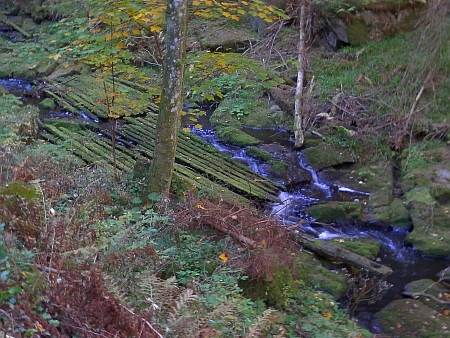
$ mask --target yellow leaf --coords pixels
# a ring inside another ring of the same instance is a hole
[[[116,47],[121,48],[125,48],[125,43],[122,41],[121,41],[117,43],[116,46]]]
[[[125,31],[125,32],[122,33],[124,37],[129,37],[129,33]]]
[[[61,56],[62,55],[57,53],[55,54],[49,55],[49,58],[55,60],[55,61],[58,60]]]
[[[139,29],[133,29],[132,32],[133,34],[138,35],[141,33]]]
[[[330,311],[325,311],[327,312],[323,312],[322,315],[324,317],[328,319],[331,319],[332,315]]]
[[[205,210],[205,208],[200,204],[198,204],[197,207],[198,209]]]
[[[222,253],[219,257],[225,264],[228,260],[228,255],[227,253]]]
[[[181,129],[185,132],[190,132],[191,131],[190,128],[189,128],[186,127]]]
[[[202,125],[201,124],[197,124],[193,126],[195,127],[193,128],[198,129],[202,129]]]
[[[235,21],[239,21],[240,20],[238,16],[234,15],[230,15],[232,16],[230,18]]]
[[[158,32],[157,33],[161,31],[162,30],[161,26],[156,25],[152,25],[151,27],[150,25],[150,31],[154,32]]]

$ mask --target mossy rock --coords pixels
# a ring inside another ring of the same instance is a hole
[[[232,145],[241,146],[253,146],[257,145],[262,142],[255,138],[236,128],[232,127],[216,127],[216,135],[221,142]]]
[[[245,98],[240,97],[234,98],[226,98],[220,102],[219,107],[215,110],[210,118],[211,123],[217,126],[228,126],[238,128],[245,126],[260,128],[272,128],[275,126],[282,129],[287,129],[291,128],[293,121],[293,117],[280,111],[270,109],[266,99],[264,99],[259,91],[254,90],[252,91],[246,91]]]
[[[349,44],[354,45],[360,45],[364,43],[369,41],[369,35],[372,28],[361,18],[354,18],[348,22],[346,26],[348,39]]]
[[[404,203],[402,199],[396,199],[388,206],[382,206],[374,209],[374,212],[378,220],[386,222],[391,224],[397,227],[404,228],[409,228],[411,224],[411,220],[409,212]]]
[[[450,290],[447,289],[440,284],[436,284],[433,280],[429,279],[421,279],[408,283],[406,287],[406,291],[410,293],[423,292],[432,296],[443,301],[447,300],[443,296],[444,294],[449,293]],[[418,300],[419,300],[425,305],[430,307],[435,310],[440,312],[446,309],[448,305],[435,301],[434,299],[423,296],[419,296]]]
[[[306,211],[309,215],[315,219],[320,222],[330,222],[341,219],[361,219],[362,208],[361,204],[354,202],[343,202],[331,201],[329,202],[313,205],[306,209]]]
[[[282,179],[286,179],[288,168],[288,164],[285,163],[281,161],[274,160],[270,160],[269,162],[268,160],[269,168],[269,176],[274,178],[272,179],[278,179],[278,178]]]
[[[43,109],[47,109],[49,110],[54,109],[56,105],[54,101],[50,98],[46,98],[38,104],[39,107]]]
[[[299,272],[305,274],[304,272],[306,271],[307,278],[304,282],[315,286],[319,289],[332,295],[335,299],[339,299],[346,294],[348,287],[348,283],[345,269],[339,270],[330,270],[324,267],[320,261],[312,255],[304,252],[301,252],[299,256]]]
[[[252,280],[245,280],[240,282],[240,286],[244,289],[244,294],[252,299],[261,299],[265,301],[268,306],[272,306],[279,309],[285,307],[292,296],[296,287],[296,283],[290,270],[286,267],[279,264],[271,267],[271,275]]]
[[[272,159],[272,157],[270,153],[269,152],[262,149],[260,149],[256,147],[250,147],[246,149],[246,154],[249,156],[258,160],[264,161],[268,161]]]
[[[319,145],[314,147],[307,148],[303,151],[308,160],[308,164],[315,169],[320,170],[329,167],[340,165],[346,163],[355,163],[354,153],[350,149],[334,144],[330,145],[323,142]]]
[[[450,318],[447,316],[439,316],[438,312],[423,304],[420,300],[412,299],[403,299],[394,301],[388,305],[379,312],[374,315],[381,328],[383,333],[392,337],[440,337],[438,338],[450,336]]]
[[[344,239],[340,239],[333,241],[333,244],[340,247],[365,257],[372,260],[379,256],[381,247],[381,243],[375,240],[367,238],[357,238],[353,239],[348,238]]]
[[[410,213],[413,225],[413,231],[407,236],[405,241],[413,246],[425,254],[431,255],[446,256],[450,256],[450,246],[447,244],[450,243],[450,223],[449,208],[444,206],[437,205],[433,206],[428,204],[416,204],[414,208],[410,209]]]

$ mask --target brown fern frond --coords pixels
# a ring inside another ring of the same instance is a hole
[[[182,311],[187,307],[188,307],[191,302],[192,302],[199,297],[198,296],[194,294],[194,290],[190,288],[186,288],[178,297],[171,309],[170,309],[168,317],[168,325],[169,327],[179,320],[180,317],[182,317]]]
[[[281,322],[281,313],[278,311],[270,308],[265,310],[262,314],[258,316],[255,322],[250,326],[249,331],[245,336],[245,338],[256,338],[265,337],[265,333],[270,327],[270,326]]]

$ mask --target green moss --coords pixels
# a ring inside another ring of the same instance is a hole
[[[256,159],[264,161],[268,161],[272,159],[272,157],[269,152],[266,151],[255,147],[250,147],[246,149],[246,154],[251,157]]]
[[[260,299],[265,301],[268,306],[272,306],[276,308],[282,308],[287,305],[289,298],[291,298],[296,287],[296,283],[290,270],[286,267],[279,264],[271,268],[271,275],[252,280],[245,280],[240,282],[240,285],[243,289],[244,294],[254,300]]]
[[[307,213],[318,221],[321,222],[329,222],[334,221],[340,219],[350,219],[354,218],[359,219],[361,218],[362,207],[359,203],[351,202],[338,202],[332,201],[326,203],[313,205],[306,209]]]
[[[45,98],[44,100],[39,103],[39,107],[45,109],[52,109],[56,106],[55,102],[51,99],[49,98]]]
[[[240,146],[253,146],[262,142],[255,138],[236,128],[230,127],[218,127],[216,130],[216,134],[218,138],[221,142],[233,145]]]
[[[24,182],[20,181],[12,181],[7,184],[3,187],[0,187],[0,195],[13,196],[18,196],[22,197],[26,199],[31,199],[39,197],[39,194],[33,186],[29,185]]]
[[[371,30],[368,24],[362,19],[355,18],[350,21],[346,28],[347,28],[348,40],[350,44],[356,46],[356,45],[360,45],[368,41],[368,36]]]
[[[339,240],[333,241],[333,244],[360,255],[372,260],[376,258],[379,254],[381,246],[381,243],[375,240],[364,238],[360,238],[358,239],[351,239]]]

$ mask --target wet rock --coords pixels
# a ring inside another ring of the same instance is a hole
[[[247,134],[239,129],[232,127],[216,127],[216,135],[221,142],[232,145],[241,146],[253,146],[261,143],[261,141]]]
[[[330,145],[323,142],[317,146],[304,149],[304,153],[308,160],[308,164],[315,169],[318,170],[343,164],[348,163],[355,163],[355,160],[353,152],[350,149],[342,147],[338,145]]]
[[[50,98],[46,98],[38,104],[39,107],[43,109],[53,109],[56,105],[54,101]]]
[[[341,219],[361,219],[362,209],[361,204],[354,202],[343,202],[332,201],[314,205],[307,208],[306,212],[315,219],[320,222],[330,222],[335,221]]]

